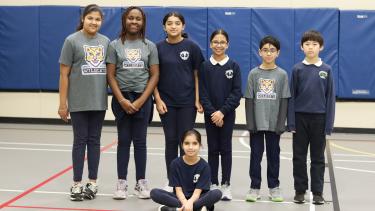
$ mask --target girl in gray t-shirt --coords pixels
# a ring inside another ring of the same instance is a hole
[[[117,186],[113,199],[126,199],[128,195],[127,176],[131,141],[133,143],[136,168],[136,179],[135,194],[140,198],[150,198],[150,191],[145,177],[147,150],[146,143],[147,127],[151,117],[152,103],[151,95],[158,81],[159,75],[159,63],[157,50],[155,44],[145,38],[145,14],[141,8],[137,7],[130,7],[122,14],[122,30],[119,38],[111,42],[108,51],[107,61],[108,77],[109,84],[113,92],[112,105],[112,110],[115,116],[116,120],[118,135],[117,160],[117,167],[118,179]]]
[[[60,78],[59,91],[60,101],[58,113],[63,121],[68,122],[68,117],[70,114],[73,130],[74,138],[72,155],[73,161],[73,178],[74,182],[71,188],[70,200],[74,201],[82,201],[84,198],[91,199],[95,198],[97,191],[97,186],[96,182],[97,178],[100,154],[100,143],[101,131],[107,105],[107,93],[106,70],[105,60],[107,48],[109,44],[109,39],[103,35],[98,33],[103,20],[103,13],[97,5],[91,4],[84,8],[77,31],[66,38],[62,48],[59,61],[60,65]],[[84,187],[82,184],[82,177],[86,147],[87,145],[88,171],[88,182]]]

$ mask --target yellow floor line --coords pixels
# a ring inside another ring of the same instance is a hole
[[[375,153],[366,152],[358,150],[357,150],[350,148],[341,146],[336,144],[332,142],[330,142],[330,145],[333,147],[346,151],[360,154],[367,155],[373,157],[375,157]]]

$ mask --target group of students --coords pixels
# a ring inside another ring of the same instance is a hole
[[[210,39],[211,57],[205,61],[199,46],[189,39],[184,32],[185,20],[179,12],[169,12],[163,19],[163,28],[167,35],[165,39],[156,44],[145,38],[146,15],[140,7],[131,6],[127,8],[122,16],[122,28],[118,39],[112,41],[98,32],[104,20],[103,13],[99,6],[92,4],[84,8],[77,31],[67,37],[62,48],[59,61],[60,65],[59,103],[58,114],[66,123],[70,114],[74,138],[72,153],[73,167],[73,184],[71,188],[70,200],[77,201],[95,198],[98,189],[97,178],[100,155],[100,143],[101,131],[107,106],[107,86],[109,85],[113,93],[111,105],[117,127],[118,138],[117,155],[117,183],[113,199],[126,199],[128,195],[128,181],[127,177],[131,143],[133,143],[136,172],[136,185],[133,192],[141,199],[151,198],[162,205],[158,210],[214,210],[214,204],[220,200],[232,200],[230,185],[232,162],[232,136],[235,119],[235,110],[239,105],[241,97],[241,72],[238,64],[226,54],[229,43],[229,36],[224,30],[218,29],[211,34]],[[305,54],[304,61],[294,66],[289,87],[288,74],[274,63],[280,52],[280,43],[275,37],[267,36],[260,41],[259,54],[263,63],[250,71],[246,90],[244,94],[247,128],[250,132],[251,155],[250,160],[250,188],[245,200],[254,202],[260,198],[261,174],[261,162],[264,150],[264,138],[266,143],[268,186],[271,200],[277,202],[283,201],[279,186],[280,150],[280,135],[286,130],[293,132],[293,170],[295,193],[294,202],[303,203],[308,184],[306,156],[310,144],[311,168],[311,189],[314,203],[323,204],[324,200],[322,196],[325,165],[324,151],[325,147],[325,135],[332,133],[335,104],[335,96],[331,68],[319,59],[319,53],[323,48],[323,38],[318,31],[306,31],[301,40],[301,48]],[[164,188],[150,190],[146,175],[147,143],[147,127],[152,117],[154,103],[159,114],[165,135],[165,160],[168,182]],[[193,129],[197,112],[204,113],[208,147],[208,163],[198,155],[202,144],[199,132]],[[86,148],[88,164],[88,183],[82,184],[82,178]],[[219,159],[220,157],[222,174],[220,184],[218,179]]]

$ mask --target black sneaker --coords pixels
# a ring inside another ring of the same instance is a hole
[[[84,198],[83,193],[83,188],[82,184],[78,183],[74,184],[73,184],[70,190],[70,200],[73,201],[83,201]]]
[[[84,198],[90,200],[94,199],[95,198],[98,191],[98,187],[95,183],[89,182],[88,182],[85,187],[83,191]]]
[[[296,191],[294,198],[294,202],[298,204],[306,203],[305,202],[305,193],[303,192],[298,192]]]
[[[322,194],[313,194],[313,204],[317,205],[321,205],[325,203],[325,201],[323,197],[322,198]]]
[[[163,205],[159,207],[158,210],[159,211],[175,211],[178,209],[174,207],[169,207],[167,206]]]

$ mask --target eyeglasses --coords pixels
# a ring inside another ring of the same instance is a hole
[[[272,54],[277,52],[278,50],[276,48],[272,48],[270,49],[261,49],[261,52],[266,54],[271,53]]]
[[[223,46],[227,44],[227,42],[223,41],[218,42],[220,41],[212,41],[212,44],[216,46],[220,45]]]

